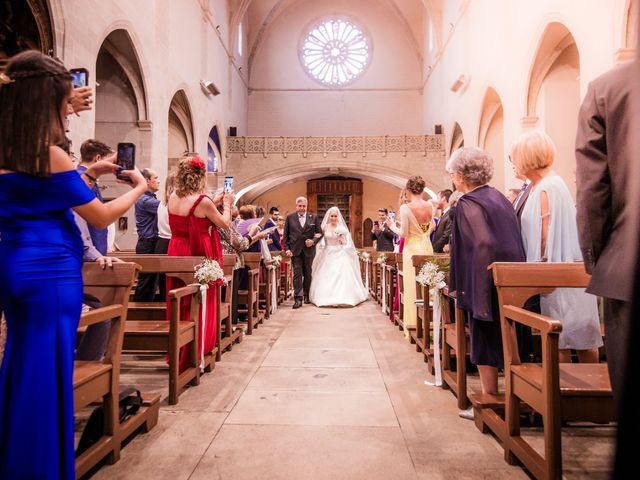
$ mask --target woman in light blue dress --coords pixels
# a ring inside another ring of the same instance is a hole
[[[563,179],[552,170],[555,153],[555,148],[549,136],[540,130],[524,133],[514,144],[511,150],[511,158],[517,172],[523,174],[532,181],[533,187],[522,212],[521,227],[527,262],[547,261],[552,262],[582,262],[582,254],[579,245],[574,201]],[[603,343],[599,325],[599,319],[596,296],[586,293],[584,289],[562,288],[541,297],[541,313],[562,321],[563,329],[559,338],[560,362],[571,362],[570,349],[576,350],[580,362],[598,362],[598,349]]]

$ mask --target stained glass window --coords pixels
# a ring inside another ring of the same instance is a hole
[[[304,40],[302,47],[302,62],[308,73],[315,79],[324,85],[333,86],[341,86],[352,82],[362,74],[368,63],[370,56],[370,50],[369,43],[362,29],[350,21],[340,19],[324,20],[311,29]]]

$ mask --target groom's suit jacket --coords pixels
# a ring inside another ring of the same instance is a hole
[[[304,229],[300,224],[299,218],[297,212],[295,212],[287,216],[284,227],[284,246],[285,250],[290,250],[295,257],[302,252],[306,255],[311,256],[315,255],[315,245],[321,238],[314,238],[316,233],[322,234],[321,226],[316,214],[306,213],[305,224]],[[314,240],[314,246],[307,248],[304,241],[308,239]]]

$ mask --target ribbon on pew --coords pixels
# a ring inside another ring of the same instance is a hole
[[[201,342],[200,368],[201,372],[204,372],[205,363],[204,361],[205,351],[204,353],[205,347],[204,340],[206,329],[206,318],[207,298],[208,284],[201,284],[200,287],[201,301],[202,299],[201,310],[201,315],[200,322],[202,326],[200,330],[200,344]]]
[[[435,386],[442,386],[441,357],[440,341],[442,314],[442,295],[441,290],[447,285],[443,282],[433,289],[433,319],[434,327],[433,325],[434,339],[434,359],[435,381]],[[426,332],[424,336],[428,336],[428,332]]]
[[[279,267],[273,267],[272,265],[271,272],[272,277],[271,282],[272,287],[271,292],[271,314],[275,313],[277,309],[277,293],[276,284],[277,286],[276,279],[276,271],[277,269],[279,274]]]
[[[370,284],[369,275],[369,262],[367,259],[365,262],[365,285],[367,292],[369,289]]]
[[[381,305],[382,303],[382,313],[386,315],[386,277],[384,264],[382,265],[381,274],[381,290],[382,300]]]

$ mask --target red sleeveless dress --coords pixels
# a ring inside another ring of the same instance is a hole
[[[201,195],[194,203],[189,212],[188,216],[182,216],[169,213],[169,223],[172,235],[168,248],[168,256],[202,256],[217,260],[223,266],[222,248],[216,227],[208,218],[199,218],[194,215],[194,210],[205,197],[210,201],[206,195]],[[206,325],[200,322],[198,355],[200,359],[203,342],[205,354],[209,352],[215,347],[217,335],[216,289],[211,286],[207,292]],[[186,369],[189,364],[189,347],[181,348],[179,367],[180,372]],[[179,288],[185,285],[182,281],[176,278],[167,277],[167,292],[175,288]],[[183,303],[181,315],[184,320],[189,320],[190,300],[186,299]],[[167,295],[167,316],[170,312],[169,299]]]

